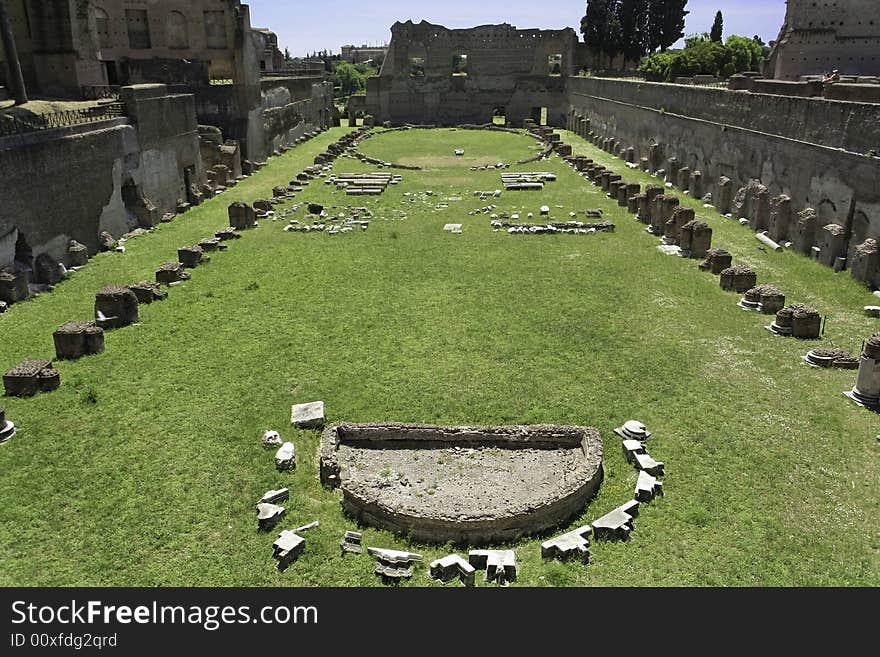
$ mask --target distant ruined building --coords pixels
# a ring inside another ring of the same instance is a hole
[[[380,46],[372,46],[364,45],[360,46],[348,45],[341,46],[341,59],[352,64],[359,64],[376,59],[378,57],[384,57],[388,49],[388,45]]]
[[[876,0],[788,0],[785,22],[772,51],[767,70],[768,77],[784,80],[797,80],[800,76],[822,74],[836,69],[843,75],[880,76],[880,3]]]
[[[367,111],[383,121],[446,124],[488,122],[494,114],[507,116],[512,123],[519,124],[526,118],[539,118],[543,108],[565,105],[565,78],[578,70],[579,39],[571,27],[560,30],[519,30],[509,24],[487,25],[469,29],[451,29],[423,21],[417,25],[409,21],[391,26],[392,38],[380,75],[368,80]]]

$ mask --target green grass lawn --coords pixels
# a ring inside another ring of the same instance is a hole
[[[0,449],[0,585],[196,585],[381,586],[368,555],[340,557],[339,540],[355,523],[341,513],[339,493],[322,489],[317,479],[318,432],[290,429],[290,404],[324,399],[329,421],[391,421],[454,424],[558,423],[596,426],[605,438],[605,480],[598,495],[571,527],[588,522],[630,499],[636,478],[611,430],[628,419],[641,419],[655,433],[648,450],[666,464],[665,497],[643,507],[629,543],[594,543],[592,564],[541,562],[540,536],[515,543],[522,585],[880,585],[877,417],[841,396],[855,382],[855,372],[814,370],[800,359],[815,344],[776,337],[763,328],[769,319],[737,308],[738,295],[720,290],[717,277],[698,271],[697,262],[661,255],[642,225],[556,158],[511,170],[551,170],[560,176],[541,193],[513,192],[483,203],[472,192],[501,188],[498,172],[470,172],[471,163],[514,162],[537,152],[539,144],[526,136],[474,131],[418,131],[378,134],[361,145],[362,152],[395,162],[419,161],[424,171],[403,171],[403,183],[377,198],[353,198],[315,181],[297,199],[333,206],[367,205],[376,216],[368,231],[337,235],[282,232],[283,222],[265,221],[199,269],[164,302],[141,307],[141,324],[107,334],[105,354],[57,364],[63,385],[54,393],[2,401],[20,433]],[[235,188],[127,245],[126,254],[103,253],[54,292],[15,306],[0,318],[0,367],[4,372],[22,359],[53,356],[52,331],[67,320],[92,318],[94,293],[105,284],[151,280],[157,265],[226,224],[226,207],[234,200],[252,201],[291,179],[345,130],[339,127],[287,153]],[[715,228],[714,242],[759,271],[759,281],[780,285],[790,301],[810,303],[828,317],[825,341],[855,351],[880,325],[860,312],[874,297],[849,278],[792,253],[765,253],[748,230],[697,203],[698,214]],[[490,230],[488,215],[468,216],[468,210],[494,202],[500,211],[536,212],[547,203],[557,219],[597,206],[618,226],[614,235],[515,236]],[[276,534],[258,533],[254,504],[266,489],[290,486],[287,517],[278,530],[318,520],[302,556],[284,573],[276,572],[271,546]],[[259,437],[271,427],[296,444],[299,465],[294,473],[279,474]],[[428,562],[451,551],[365,527],[364,545],[421,551]],[[575,148],[641,182],[652,180],[567,132]],[[354,159],[339,159],[336,173],[372,170]],[[433,585],[423,565],[408,585]],[[464,223],[461,236],[442,232],[444,223]]]

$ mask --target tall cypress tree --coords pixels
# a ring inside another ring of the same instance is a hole
[[[663,52],[684,36],[685,22],[685,18],[690,12],[686,10],[688,0],[665,0],[664,3],[663,23],[662,25],[660,47]]]
[[[647,0],[647,9],[645,43],[647,52],[653,52],[661,47],[663,18],[664,14],[666,0]]]
[[[720,10],[716,13],[710,34],[710,41],[721,43],[723,40],[723,16]]]
[[[627,60],[632,61],[641,59],[648,52],[648,0],[622,0],[619,6],[621,41],[621,49]]]
[[[591,51],[597,54],[605,52],[607,44],[609,13],[611,6],[611,0],[588,0],[586,7],[586,12],[581,22],[581,31],[583,35],[585,44]]]

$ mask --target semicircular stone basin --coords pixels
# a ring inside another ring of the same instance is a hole
[[[538,425],[532,426],[456,427],[389,423],[381,424],[339,424],[324,430],[321,443],[320,474],[323,485],[342,488],[344,510],[367,524],[411,536],[415,540],[429,542],[454,542],[475,545],[506,541],[561,525],[580,514],[588,501],[596,494],[602,478],[603,444],[598,430],[588,427]]]

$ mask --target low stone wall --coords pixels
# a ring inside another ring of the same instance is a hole
[[[326,429],[321,437],[320,476],[324,485],[342,488],[344,510],[361,521],[427,542],[463,542],[474,545],[510,540],[561,525],[580,513],[597,491],[602,478],[602,439],[595,429],[583,427],[535,426],[493,427],[448,427],[392,423],[384,424],[340,424]]]
[[[770,230],[775,241],[793,241],[799,251],[809,254],[813,245],[821,248],[822,228],[831,224],[842,227],[841,244],[835,244],[834,256],[853,260],[858,246],[880,234],[880,158],[867,156],[868,144],[880,144],[880,106],[707,89],[629,81],[576,78],[569,80],[570,117],[568,127],[618,155],[631,147],[629,158],[651,172],[664,169],[668,181],[685,190],[699,171],[700,196],[709,192],[720,212],[748,218],[756,230]],[[736,191],[754,187],[766,188],[762,197],[739,206],[731,200]],[[804,237],[797,221],[797,213],[806,208],[814,217]],[[680,174],[687,170],[687,180]]]

